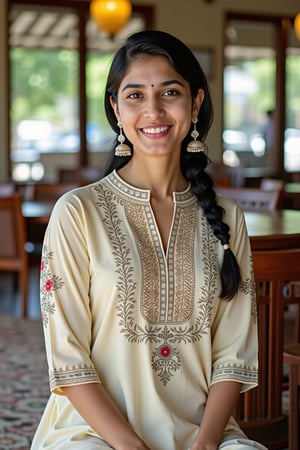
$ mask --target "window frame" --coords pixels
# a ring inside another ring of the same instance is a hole
[[[261,14],[254,14],[226,11],[224,18],[223,56],[223,70],[225,67],[225,48],[227,43],[226,34],[227,24],[233,21],[260,22],[274,24],[275,32],[275,40],[274,45],[276,66],[275,93],[275,101],[277,113],[274,119],[275,125],[275,137],[279,150],[277,158],[275,170],[272,176],[276,176],[288,181],[292,179],[294,173],[285,171],[284,164],[284,137],[286,117],[286,52],[288,45],[288,35],[290,30],[294,23],[294,18],[286,16],[273,16]],[[271,175],[267,170],[260,169],[252,171],[250,178],[260,178],[265,175]],[[223,108],[222,123],[222,130],[224,130],[224,110]],[[246,170],[246,178],[247,176],[247,168]]]
[[[46,10],[48,6],[52,8],[73,10],[74,14],[78,16],[78,34],[79,34],[77,51],[79,56],[78,104],[79,120],[79,135],[80,145],[79,152],[74,154],[78,159],[77,166],[82,167],[89,165],[89,154],[86,137],[87,111],[86,78],[86,67],[88,51],[86,36],[86,26],[89,15],[89,1],[83,0],[10,0],[7,13],[7,27],[9,31],[9,17],[10,9],[16,5],[20,5],[36,7]],[[10,91],[11,93],[9,62],[10,45],[8,40],[7,44],[8,90],[7,118],[8,116],[8,154],[9,172],[11,176],[12,165],[10,160],[11,150],[11,124],[9,106],[11,104]],[[132,14],[142,14],[145,21],[145,28],[149,29],[153,28],[154,16],[154,6],[132,6]]]

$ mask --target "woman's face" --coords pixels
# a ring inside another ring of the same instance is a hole
[[[144,55],[132,62],[120,85],[116,104],[111,100],[117,119],[121,122],[124,132],[128,139],[133,145],[135,152],[144,152],[148,154],[163,154],[179,152],[182,141],[189,131],[192,118],[197,116],[204,96],[203,90],[199,90],[197,97],[193,101],[188,82],[177,73],[166,57],[158,56],[152,56]]]

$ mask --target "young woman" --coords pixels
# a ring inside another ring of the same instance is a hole
[[[118,137],[111,162],[103,180],[67,193],[56,204],[44,239],[41,279],[41,304],[50,377],[51,396],[33,441],[32,449],[197,450],[228,450],[265,449],[261,444],[248,440],[231,416],[240,393],[257,385],[257,342],[256,313],[250,248],[242,213],[233,203],[216,198],[211,179],[205,171],[208,161],[204,140],[211,124],[212,106],[206,80],[192,52],[177,38],[161,31],[144,31],[131,36],[114,57],[107,82],[105,105],[108,118]]]

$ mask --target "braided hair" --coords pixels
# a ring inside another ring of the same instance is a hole
[[[149,31],[145,30],[131,35],[115,55],[108,76],[105,92],[105,109],[108,120],[114,131],[118,134],[117,121],[110,102],[110,96],[117,104],[117,96],[119,87],[128,70],[130,63],[142,55],[162,56],[166,57],[180,75],[189,82],[192,98],[195,98],[200,88],[204,91],[204,99],[198,114],[197,130],[199,134],[199,139],[203,141],[206,137],[212,122],[213,114],[213,108],[208,86],[204,73],[193,53],[184,43],[175,37],[165,32],[154,30]],[[188,153],[186,150],[194,124],[191,123],[190,129],[181,146],[181,170],[186,179],[190,182],[191,190],[196,197],[214,234],[224,247],[224,256],[221,271],[221,281],[222,285],[221,298],[225,300],[231,300],[237,292],[241,279],[240,270],[235,256],[231,250],[229,244],[230,239],[229,226],[223,222],[224,210],[217,202],[212,179],[205,170],[209,162],[207,155],[203,152],[197,153]],[[128,163],[132,156],[116,156],[111,151],[111,156],[104,171],[104,176],[114,169],[118,170]],[[133,151],[131,142],[126,138],[125,143],[130,146]],[[113,148],[117,143],[117,138]]]

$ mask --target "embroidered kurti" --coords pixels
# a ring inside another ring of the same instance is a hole
[[[41,273],[41,306],[50,379],[51,396],[35,436],[32,449],[89,449],[110,448],[81,417],[63,393],[62,387],[87,383],[102,383],[133,427],[152,450],[185,450],[192,445],[198,430],[210,385],[225,380],[241,381],[244,391],[257,386],[257,339],[255,295],[250,247],[243,216],[240,210],[229,201],[220,201],[226,210],[225,222],[229,224],[231,232],[231,247],[237,258],[242,272],[242,283],[237,296],[230,303],[220,299],[220,271],[224,250],[219,240],[215,237],[191,190],[173,194],[174,214],[167,249],[164,250],[150,202],[150,191],[132,188],[114,172],[99,182],[73,190],[62,197],[55,206],[44,239]],[[232,419],[225,430],[224,438],[244,435]]]

